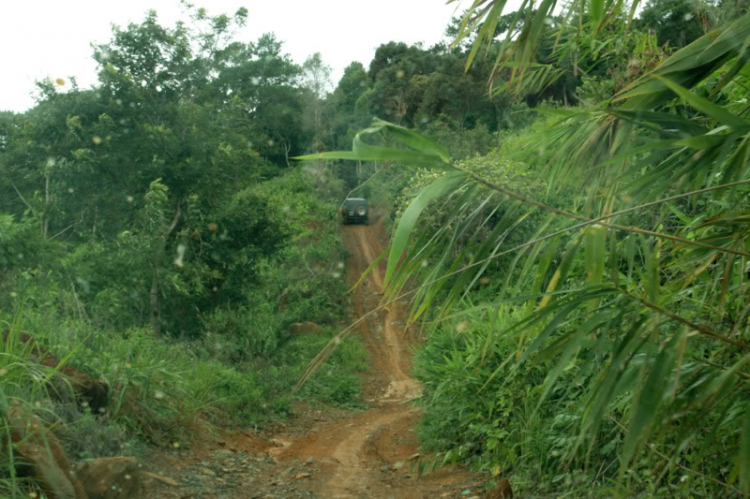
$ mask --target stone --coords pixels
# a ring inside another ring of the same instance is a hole
[[[54,434],[45,429],[44,423],[26,409],[17,404],[6,412],[6,419],[8,423],[11,441],[16,445],[16,451],[22,460],[28,462],[28,470],[20,470],[19,475],[31,475],[39,481],[48,499],[89,499],[87,494],[81,482],[71,473],[72,467]]]
[[[89,499],[134,499],[143,497],[142,477],[136,459],[132,457],[110,457],[90,460],[79,463],[75,469],[75,475],[83,484]]]
[[[489,499],[513,499],[513,492],[510,483],[507,479],[503,478],[504,479],[499,480],[495,488],[489,491],[485,498]]]

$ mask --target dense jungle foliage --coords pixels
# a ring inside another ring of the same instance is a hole
[[[439,454],[420,463],[422,471],[459,460],[498,477],[511,475],[531,493],[602,497],[747,497],[750,492],[750,391],[747,370],[750,354],[750,172],[748,168],[750,16],[743,2],[646,2],[597,1],[525,1],[519,11],[504,15],[506,0],[477,0],[449,29],[466,51],[468,71],[491,63],[489,95],[533,106],[537,113],[528,126],[494,129],[496,148],[486,154],[461,156],[450,139],[387,117],[355,135],[351,152],[324,152],[307,158],[365,161],[399,165],[409,178],[391,184],[394,226],[386,279],[386,301],[408,298],[413,302],[410,323],[425,337],[413,369],[426,388],[418,403],[426,414],[419,431],[424,447]]]
[[[334,85],[323,54],[313,54],[301,65],[295,64],[272,33],[250,42],[236,36],[249,15],[243,8],[230,17],[192,8],[188,21],[169,28],[151,11],[141,22],[114,28],[109,42],[94,48],[99,84],[83,90],[71,79],[37,82],[37,104],[25,113],[0,112],[0,321],[0,433],[9,434],[9,408],[20,406],[56,428],[67,452],[75,458],[147,453],[150,446],[191,446],[191,428],[200,423],[259,426],[290,413],[293,401],[359,407],[360,374],[366,371],[366,352],[353,336],[338,344],[347,321],[344,250],[335,210],[352,189],[389,211],[392,234],[385,299],[412,299],[410,327],[421,331],[424,343],[415,356],[414,372],[424,385],[419,441],[432,456],[419,464],[420,472],[459,460],[492,477],[509,476],[528,494],[580,497],[747,497],[750,493],[750,260],[749,94],[750,15],[742,0],[623,0],[523,1],[520,10],[507,12],[506,0],[475,0],[445,30],[455,43],[428,47],[384,40],[368,67],[354,61]],[[78,403],[56,367],[34,363],[34,351],[20,341],[22,331],[72,367],[113,388],[101,415]],[[27,479],[15,476],[12,444],[0,448],[0,497],[26,494]],[[305,367],[331,340],[337,345],[323,370],[307,378]],[[294,335],[292,325],[303,321],[321,325],[318,333]]]

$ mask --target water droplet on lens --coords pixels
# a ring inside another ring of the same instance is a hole
[[[83,288],[83,292],[85,293],[89,293],[90,289],[90,285],[88,281],[80,277],[76,277],[76,282]]]
[[[184,265],[183,261],[186,249],[186,246],[183,244],[179,244],[177,247],[177,256],[175,260],[174,259],[174,263],[177,267],[182,268]]]

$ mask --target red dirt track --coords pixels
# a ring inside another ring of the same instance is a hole
[[[265,463],[250,463],[254,475],[237,478],[238,486],[222,494],[200,494],[172,489],[172,493],[159,497],[275,498],[292,497],[400,499],[478,497],[482,477],[461,471],[441,470],[418,477],[414,466],[419,448],[414,428],[420,416],[410,400],[419,396],[422,387],[409,375],[412,340],[404,330],[406,313],[405,304],[395,303],[388,309],[369,316],[356,330],[368,350],[370,368],[363,381],[364,398],[369,409],[351,412],[335,410],[325,412],[301,408],[290,420],[277,427],[276,434],[267,437],[273,444],[258,449],[258,440],[247,435],[225,438],[221,448],[243,453],[253,446],[265,456]],[[373,261],[383,252],[386,236],[381,216],[374,214],[369,225],[342,226],[342,234],[350,256],[347,265],[348,282],[353,286]],[[353,317],[360,317],[378,306],[382,297],[386,259],[352,292]]]

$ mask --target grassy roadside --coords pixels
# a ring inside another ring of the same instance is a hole
[[[354,336],[343,343],[325,367],[293,398],[290,392],[311,359],[325,346],[346,319],[345,300],[346,287],[342,270],[345,259],[334,203],[325,203],[299,170],[261,185],[259,193],[286,213],[293,237],[281,256],[260,263],[258,285],[246,290],[241,306],[216,310],[202,319],[200,337],[156,337],[148,326],[114,327],[94,314],[88,304],[98,300],[73,291],[44,271],[44,265],[16,270],[13,283],[4,283],[6,313],[0,316],[0,329],[11,331],[0,350],[0,435],[4,435],[0,459],[0,497],[26,496],[33,488],[26,478],[17,475],[18,445],[9,445],[9,407],[18,406],[47,423],[71,460],[122,455],[145,455],[151,446],[178,446],[189,449],[195,430],[208,424],[259,428],[289,415],[294,399],[346,408],[360,405],[360,374],[367,369],[365,349]],[[104,381],[111,391],[105,408],[94,411],[75,396],[71,383],[54,368],[38,365],[30,349],[17,340],[22,330],[58,359],[91,379]],[[308,332],[294,332],[293,323],[315,323]]]

